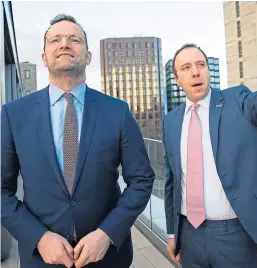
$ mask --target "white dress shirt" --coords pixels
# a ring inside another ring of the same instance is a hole
[[[237,217],[228,200],[226,196],[222,185],[220,180],[218,176],[215,162],[211,143],[209,125],[209,111],[211,95],[211,89],[208,94],[204,99],[199,101],[200,106],[197,110],[198,115],[201,123],[202,139],[203,158],[204,174],[204,195],[206,218],[208,220],[225,220],[232,219]],[[188,129],[191,116],[191,112],[190,108],[193,103],[186,98],[186,104],[182,127],[181,140],[181,160],[182,174],[181,189],[182,193],[181,214],[187,216],[186,203],[186,185],[187,163],[187,147]],[[169,236],[173,238],[173,235]]]
[[[197,110],[198,115],[201,123],[202,139],[203,158],[204,174],[204,199],[205,203],[206,219],[213,220],[225,220],[229,219],[236,218],[236,215],[227,199],[220,180],[218,176],[211,143],[209,125],[209,111],[211,95],[211,89],[208,94],[204,99],[199,101],[200,106]],[[190,100],[186,99],[186,105],[184,117],[182,126],[181,143],[181,155],[182,177],[181,185],[182,195],[181,213],[184,215],[187,215],[186,208],[186,188],[187,154],[187,143],[188,129],[191,116],[191,112],[190,108],[193,104]]]

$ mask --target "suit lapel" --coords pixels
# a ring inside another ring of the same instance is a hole
[[[216,163],[218,140],[219,122],[221,114],[223,107],[223,96],[221,92],[217,90],[212,89],[212,91],[210,105],[209,119],[210,125],[210,135],[212,146],[215,161]]]
[[[96,98],[96,94],[93,89],[92,89],[88,87],[87,88],[85,96],[84,112],[83,114],[82,125],[80,141],[78,157],[77,163],[75,180],[74,185],[74,193],[80,177],[87,156],[91,141],[94,129],[98,111],[98,108]]]
[[[51,123],[50,112],[50,107],[49,92],[48,87],[44,89],[43,89],[37,100],[37,106],[36,113],[35,113],[37,125],[42,143],[43,146],[49,159],[50,164],[54,172],[54,173],[60,184],[60,185],[67,196],[69,197],[69,193],[64,181],[61,171],[58,164],[56,154],[53,136]]]
[[[176,167],[175,167],[177,172],[176,176],[178,180],[178,184],[180,188],[181,182],[181,146],[180,148],[181,143],[181,139],[182,127],[185,110],[185,104],[184,104],[179,107],[178,107],[175,118],[173,119],[172,126],[172,137],[170,138],[174,139],[174,149],[176,157]]]

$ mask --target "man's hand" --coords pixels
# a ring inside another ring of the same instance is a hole
[[[80,268],[90,263],[100,261],[105,255],[110,245],[110,239],[102,230],[98,229],[95,231],[90,233],[80,240],[76,247],[74,249],[74,256],[75,264],[76,268]]]
[[[39,242],[38,243],[37,248],[39,252],[45,263],[50,264],[62,264],[66,266],[68,268],[72,267],[73,263],[74,263],[73,254],[73,249],[72,247],[67,240],[58,234],[48,231],[41,237],[41,238]]]
[[[179,252],[177,256],[175,256],[175,240],[174,238],[170,238],[168,241],[167,249],[170,256],[172,260],[176,263],[180,265],[180,261],[181,257]]]

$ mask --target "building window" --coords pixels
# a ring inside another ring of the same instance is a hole
[[[25,70],[25,77],[26,79],[30,79],[30,70]]]
[[[240,10],[239,1],[237,1],[235,2],[236,6],[236,16],[239,17],[240,17]]]
[[[107,45],[108,50],[109,49],[111,49],[111,44],[109,42]]]
[[[214,59],[212,58],[208,58],[208,62],[209,64],[213,64],[214,63]]]
[[[238,37],[241,37],[241,26],[240,21],[237,21],[237,31]]]
[[[239,57],[243,57],[242,50],[242,42],[240,41],[239,40],[238,45]]]
[[[243,72],[243,62],[241,62],[239,63],[240,73],[240,78],[243,78],[244,77]]]

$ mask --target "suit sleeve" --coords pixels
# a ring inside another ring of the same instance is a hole
[[[121,132],[120,146],[122,171],[123,178],[127,186],[118,200],[117,205],[106,217],[99,227],[101,229],[108,235],[115,245],[118,251],[128,234],[130,229],[139,215],[143,212],[150,198],[152,190],[154,178],[154,173],[151,167],[149,159],[146,150],[143,138],[137,123],[130,112],[127,104],[125,104],[125,110],[123,120],[123,126]]]
[[[166,176],[165,187],[165,198],[164,202],[166,219],[167,234],[174,234],[174,215],[173,196],[173,173],[171,169],[168,157],[166,148],[165,135],[165,119],[164,117],[163,124],[163,141],[165,152],[164,158],[165,162],[165,172]]]
[[[240,89],[241,89],[237,95],[237,101],[241,110],[244,115],[250,122],[256,126],[257,126],[257,92],[253,92],[249,90],[246,86],[241,86]]]
[[[1,184],[1,200],[2,204],[1,206],[2,210],[1,215],[2,224],[18,242],[20,246],[28,249],[31,253],[33,255],[37,246],[37,244],[41,237],[48,229],[38,221],[29,211],[26,207],[25,204],[16,197],[17,187],[17,183],[20,167],[19,160],[16,151],[6,106],[4,104],[1,114],[1,177],[2,175]]]

